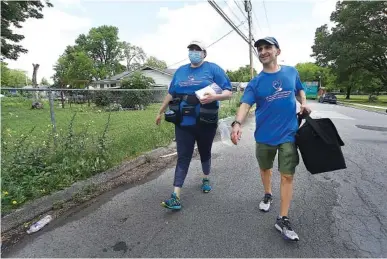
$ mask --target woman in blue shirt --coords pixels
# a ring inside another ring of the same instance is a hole
[[[188,46],[190,63],[182,66],[177,69],[171,82],[169,90],[167,94],[156,118],[156,124],[159,125],[163,114],[168,106],[172,111],[172,119],[167,121],[175,123],[175,136],[177,147],[178,160],[175,171],[174,184],[174,190],[170,198],[160,203],[163,207],[176,210],[181,209],[180,196],[180,192],[188,171],[196,140],[201,160],[203,175],[201,189],[204,193],[208,193],[211,189],[208,176],[211,168],[211,150],[217,127],[219,101],[229,99],[232,95],[232,89],[230,80],[222,68],[215,64],[204,60],[207,55],[207,50],[203,43],[198,41],[192,41]],[[216,94],[208,92],[199,100],[195,95],[195,91],[202,89],[214,83],[222,89]]]

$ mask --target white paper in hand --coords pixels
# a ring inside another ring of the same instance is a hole
[[[220,94],[222,93],[222,89],[215,83],[213,83],[209,85],[208,86],[197,91],[195,93],[198,99],[202,99],[203,98],[205,93]]]

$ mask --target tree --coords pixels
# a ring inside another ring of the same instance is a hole
[[[157,59],[156,57],[152,56],[150,56],[146,61],[144,64],[145,65],[150,66],[154,68],[157,68],[163,70],[167,68],[167,65],[165,61]]]
[[[321,67],[311,62],[306,62],[308,63],[300,63],[295,66],[299,73],[301,81],[305,82],[306,81],[318,81],[321,73]]]
[[[87,35],[81,34],[76,40],[74,46],[68,46],[64,52],[59,58],[54,67],[55,73],[53,77],[56,85],[74,85],[74,82],[88,80],[88,81],[105,79],[119,73],[123,72],[126,68],[119,62],[123,61],[123,44],[119,41],[118,34],[118,28],[113,26],[108,26],[104,25],[96,28],[92,28]]]
[[[98,80],[104,79],[112,76],[118,73],[123,72],[121,63],[119,62],[123,60],[122,50],[124,45],[119,41],[118,32],[118,27],[104,25],[99,27],[91,29],[87,35],[81,34],[76,40],[75,51],[84,51],[89,58],[94,62],[94,77]]]
[[[29,52],[18,43],[24,39],[25,37],[19,34],[13,33],[11,26],[18,28],[22,28],[21,23],[26,21],[28,18],[42,19],[43,17],[42,11],[45,6],[51,7],[54,6],[47,0],[45,5],[41,1],[37,0],[38,1],[1,1],[1,51],[2,59],[6,58],[8,59],[17,60],[21,53],[25,53]]]
[[[2,61],[1,62],[1,86],[9,86],[9,73],[10,69],[7,67],[7,63],[6,63]]]
[[[46,78],[44,76],[41,80],[41,83],[40,84],[44,86],[49,86],[50,84]]]
[[[12,87],[17,88],[22,87],[27,85],[31,85],[31,83],[32,83],[30,78],[28,78],[26,71],[25,71],[18,69],[12,69],[8,68],[7,63],[3,62],[1,62],[1,85],[5,87]]]
[[[123,48],[123,54],[126,60],[126,69],[129,71],[134,71],[139,69],[144,63],[147,57],[145,53],[141,47],[136,46],[124,41],[122,44]]]
[[[39,64],[32,64],[33,68],[32,83],[33,87],[36,88],[38,84],[37,83],[37,73],[40,66]]]
[[[363,71],[367,71],[375,77],[387,88],[387,15],[387,1],[345,1],[336,3],[336,9],[331,15],[331,21],[337,25],[329,31],[326,24],[316,29],[314,44],[312,48],[313,52],[312,56],[316,58],[317,65],[325,66],[329,66],[336,75],[336,81],[346,86],[346,98],[349,99],[351,91],[360,86],[353,80],[361,80],[356,75]]]
[[[310,81],[317,81],[321,82],[321,86],[325,87],[329,89],[333,89],[337,86],[335,86],[335,81],[336,79],[334,75],[330,69],[326,67],[323,67],[311,62],[306,62],[308,63],[299,63],[295,66],[299,73],[301,81],[303,82]]]
[[[75,86],[77,81],[84,80],[89,82],[92,80],[95,73],[93,60],[83,51],[69,46],[66,50],[64,54],[60,57],[54,67],[55,73],[53,78],[55,82],[59,85],[63,86],[68,85]]]
[[[333,31],[337,36],[337,39],[341,39],[341,43],[349,42],[345,45],[347,45],[350,54],[354,56],[354,60],[358,67],[368,71],[381,80],[387,88],[387,1],[351,1],[349,2],[337,2],[336,11],[332,13],[331,20],[339,24]]]
[[[244,67],[240,67],[239,69],[235,71],[231,71],[227,70],[226,73],[229,77],[232,83],[233,82],[249,82],[251,79],[251,74],[250,65],[245,65]],[[254,76],[257,75],[257,72],[254,68],[253,70],[253,74]]]

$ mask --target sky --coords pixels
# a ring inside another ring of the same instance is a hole
[[[21,29],[16,29],[26,37],[21,43],[28,50],[28,54],[22,54],[17,61],[6,60],[10,67],[27,71],[29,77],[32,77],[32,63],[40,64],[37,78],[39,83],[43,76],[52,83],[53,67],[59,57],[68,45],[74,45],[75,39],[82,33],[86,34],[93,27],[104,25],[112,25],[118,27],[120,40],[129,42],[143,48],[148,56],[152,55],[165,61],[172,69],[188,63],[188,55],[187,46],[191,40],[201,40],[208,46],[232,30],[231,26],[218,14],[208,2],[203,0],[177,1],[166,1],[92,0],[53,0],[54,7],[43,9],[44,18],[39,20],[31,19],[26,21]],[[256,39],[267,36],[274,36],[278,41],[282,52],[279,58],[282,64],[294,66],[296,63],[314,61],[311,57],[315,29],[324,24],[331,24],[329,19],[332,12],[335,8],[335,0],[252,0],[253,12],[253,37]],[[249,64],[249,49],[247,43],[234,31],[207,49],[207,61],[215,62],[225,70],[234,70]],[[246,20],[242,0],[216,0],[216,2],[237,26]],[[252,64],[258,72],[263,68],[255,56]],[[247,21],[239,27],[244,34],[248,35]],[[241,7],[242,11],[237,7],[236,2]],[[186,58],[183,62],[176,64]]]

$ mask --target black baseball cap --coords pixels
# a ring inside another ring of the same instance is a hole
[[[273,37],[265,37],[260,39],[255,42],[254,47],[258,47],[260,44],[265,43],[271,45],[275,45],[279,50],[279,45],[277,40]]]

